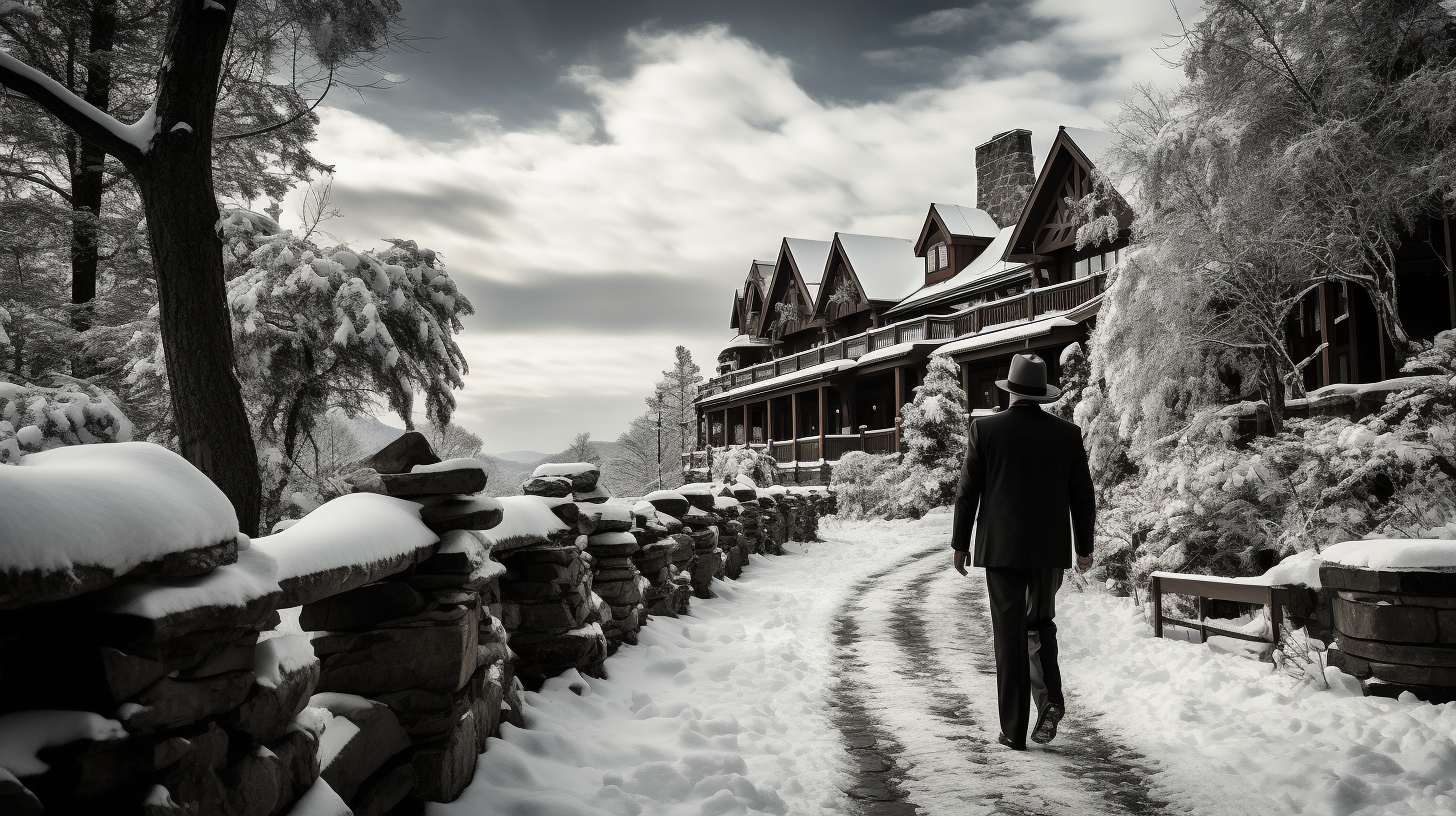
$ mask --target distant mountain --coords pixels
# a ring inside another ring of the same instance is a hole
[[[519,450],[515,451],[491,454],[498,459],[525,464],[537,463],[548,456],[548,454],[529,450]]]
[[[388,425],[369,415],[361,415],[351,418],[346,416],[341,409],[330,409],[330,417],[342,423],[356,439],[361,456],[368,455],[378,451],[403,434],[403,429]]]

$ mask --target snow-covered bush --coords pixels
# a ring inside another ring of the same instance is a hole
[[[959,368],[949,356],[937,355],[930,358],[924,383],[916,388],[914,400],[903,407],[901,413],[902,481],[901,504],[918,516],[931,508],[949,504],[953,498],[966,451],[967,427],[966,395],[961,387]]]
[[[1090,382],[1091,369],[1088,354],[1082,343],[1073,342],[1064,348],[1059,359],[1061,373],[1060,384],[1063,393],[1057,400],[1045,406],[1045,410],[1069,421],[1075,421],[1076,411]]]
[[[899,492],[903,477],[901,454],[879,455],[854,451],[845,454],[833,465],[830,489],[836,493],[838,514],[852,518],[895,518],[905,516],[901,508]]]
[[[732,483],[739,476],[745,476],[753,480],[756,485],[763,486],[781,483],[778,473],[776,459],[766,451],[753,449],[745,446],[730,448],[709,452],[712,458],[710,473],[714,481]]]
[[[1340,541],[1367,537],[1456,538],[1456,425],[1456,390],[1447,376],[1414,379],[1408,388],[1390,394],[1380,411],[1358,420],[1336,417],[1292,418],[1278,434],[1238,443],[1238,407],[1200,410],[1185,430],[1138,451],[1136,472],[1118,479],[1105,472],[1097,474],[1101,493],[1098,549],[1111,577],[1141,582],[1154,569],[1233,576],[1258,573],[1258,550],[1273,550],[1279,557]],[[1412,365],[1434,370],[1451,364],[1456,338],[1446,333],[1433,351],[1412,360]]]
[[[0,464],[15,464],[23,454],[67,445],[131,441],[132,425],[107,392],[97,386],[81,382],[67,382],[53,388],[0,381]]]

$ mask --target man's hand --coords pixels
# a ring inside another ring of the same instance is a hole
[[[954,569],[964,577],[968,575],[965,565],[967,553],[963,551],[954,551]]]
[[[1079,573],[1085,573],[1092,566],[1093,560],[1091,556],[1076,556],[1076,568]]]

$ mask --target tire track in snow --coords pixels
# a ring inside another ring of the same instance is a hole
[[[835,620],[833,631],[836,646],[834,673],[838,680],[832,704],[836,709],[834,719],[856,764],[851,785],[845,792],[852,799],[858,816],[914,816],[919,812],[916,805],[908,800],[903,786],[905,773],[895,757],[903,754],[903,747],[891,734],[888,728],[870,713],[870,705],[858,681],[852,679],[863,675],[867,667],[858,647],[861,637],[859,622],[850,612],[855,606],[855,599],[861,597],[888,575],[923,558],[935,550],[923,550],[861,580],[849,592],[850,599]]]
[[[983,582],[949,575],[943,545],[921,551],[857,583],[836,623],[838,695],[837,724],[861,766],[850,792],[866,816],[882,814],[1008,814],[1159,813],[1165,806],[1148,796],[1145,775],[1135,754],[1119,749],[1087,722],[1070,721],[1052,748],[1010,753],[997,743],[994,666]]]

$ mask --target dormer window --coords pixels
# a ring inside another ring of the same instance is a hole
[[[926,255],[926,270],[928,274],[945,268],[949,266],[948,249],[945,243],[940,243],[931,247]]]

